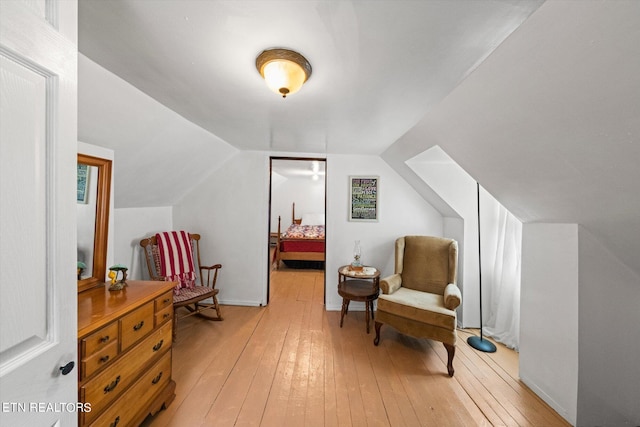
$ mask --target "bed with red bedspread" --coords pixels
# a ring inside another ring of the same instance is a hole
[[[273,260],[277,269],[280,265],[280,261],[325,261],[325,229],[324,225],[306,225],[294,220],[283,234],[280,230],[280,219],[279,217],[278,228],[278,237]]]

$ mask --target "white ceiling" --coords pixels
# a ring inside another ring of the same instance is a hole
[[[79,0],[79,48],[81,53],[187,119],[239,149],[325,153],[358,153],[379,154],[417,123],[426,113],[452,90],[541,4],[541,0],[343,1],[303,1]],[[284,99],[269,91],[255,68],[255,58],[263,49],[283,46],[299,51],[312,63],[313,74],[300,92]]]
[[[79,47],[82,54],[79,63],[79,138],[116,150],[116,179],[123,180],[115,199],[118,207],[171,205],[197,180],[238,151],[247,149],[296,153],[345,153],[378,154],[446,216],[450,207],[408,170],[405,161],[437,144],[504,205],[525,222],[579,223],[624,263],[640,274],[640,100],[640,0],[594,1],[446,0],[406,1],[223,1],[79,0]],[[269,91],[254,66],[255,56],[270,46],[296,49],[310,60],[314,74],[300,92],[285,99]],[[177,179],[183,171],[165,168],[159,182],[146,173],[167,161],[189,168],[185,180]],[[205,151],[183,148],[178,127],[198,136]],[[134,86],[129,87],[108,71]]]
[[[525,22],[474,72],[382,156],[401,172],[404,161],[437,144],[495,197],[523,222],[574,223],[584,228],[628,266],[640,273],[640,0],[595,2],[548,1]]]

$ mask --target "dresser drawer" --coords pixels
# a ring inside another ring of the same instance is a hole
[[[116,321],[110,324],[89,335],[81,340],[79,357],[81,360],[87,358],[100,351],[111,344],[118,341],[118,325]]]
[[[169,305],[171,306],[166,307],[160,311],[157,311],[155,315],[155,325],[158,326],[165,322],[166,321],[170,320],[173,316],[173,305]]]
[[[120,319],[120,331],[121,351],[123,352],[132,345],[148,334],[154,327],[154,306],[153,302],[149,302],[127,315]]]
[[[96,420],[90,427],[101,427],[132,426],[135,419],[139,414],[140,409],[145,407],[152,399],[171,379],[171,352],[167,352],[162,358],[125,393],[99,417]]]
[[[108,365],[118,354],[118,346],[117,341],[113,341],[113,342],[99,351],[96,352],[92,355],[81,360],[81,381],[89,377],[102,368]]]
[[[155,308],[156,313],[157,313],[163,310],[167,307],[172,307],[173,303],[173,290],[164,294],[160,297],[159,297],[154,300]]]
[[[82,402],[89,402],[92,406],[92,411],[83,413],[84,419],[83,424],[92,422],[106,406],[117,398],[127,387],[133,383],[140,372],[150,361],[166,351],[171,345],[171,333],[172,323],[168,322],[157,330],[139,344],[132,348],[126,358],[120,358],[80,388],[80,398]]]

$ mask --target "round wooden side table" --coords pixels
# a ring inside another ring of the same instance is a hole
[[[342,328],[344,316],[348,313],[348,309],[350,301],[360,301],[365,303],[366,332],[369,333],[370,329],[370,318],[374,319],[373,301],[378,298],[379,290],[379,283],[380,271],[373,267],[364,267],[362,271],[356,271],[352,270],[349,264],[338,269],[338,294],[343,297],[340,322]]]

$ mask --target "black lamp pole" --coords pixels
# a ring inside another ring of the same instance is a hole
[[[482,274],[481,257],[480,212],[480,190],[479,183],[477,183],[477,195],[478,217],[478,235],[479,281],[480,318],[480,337],[474,336],[469,337],[467,341],[469,345],[477,350],[484,352],[496,352],[496,346],[491,342],[483,339],[483,333],[482,324],[483,320],[482,311]]]

